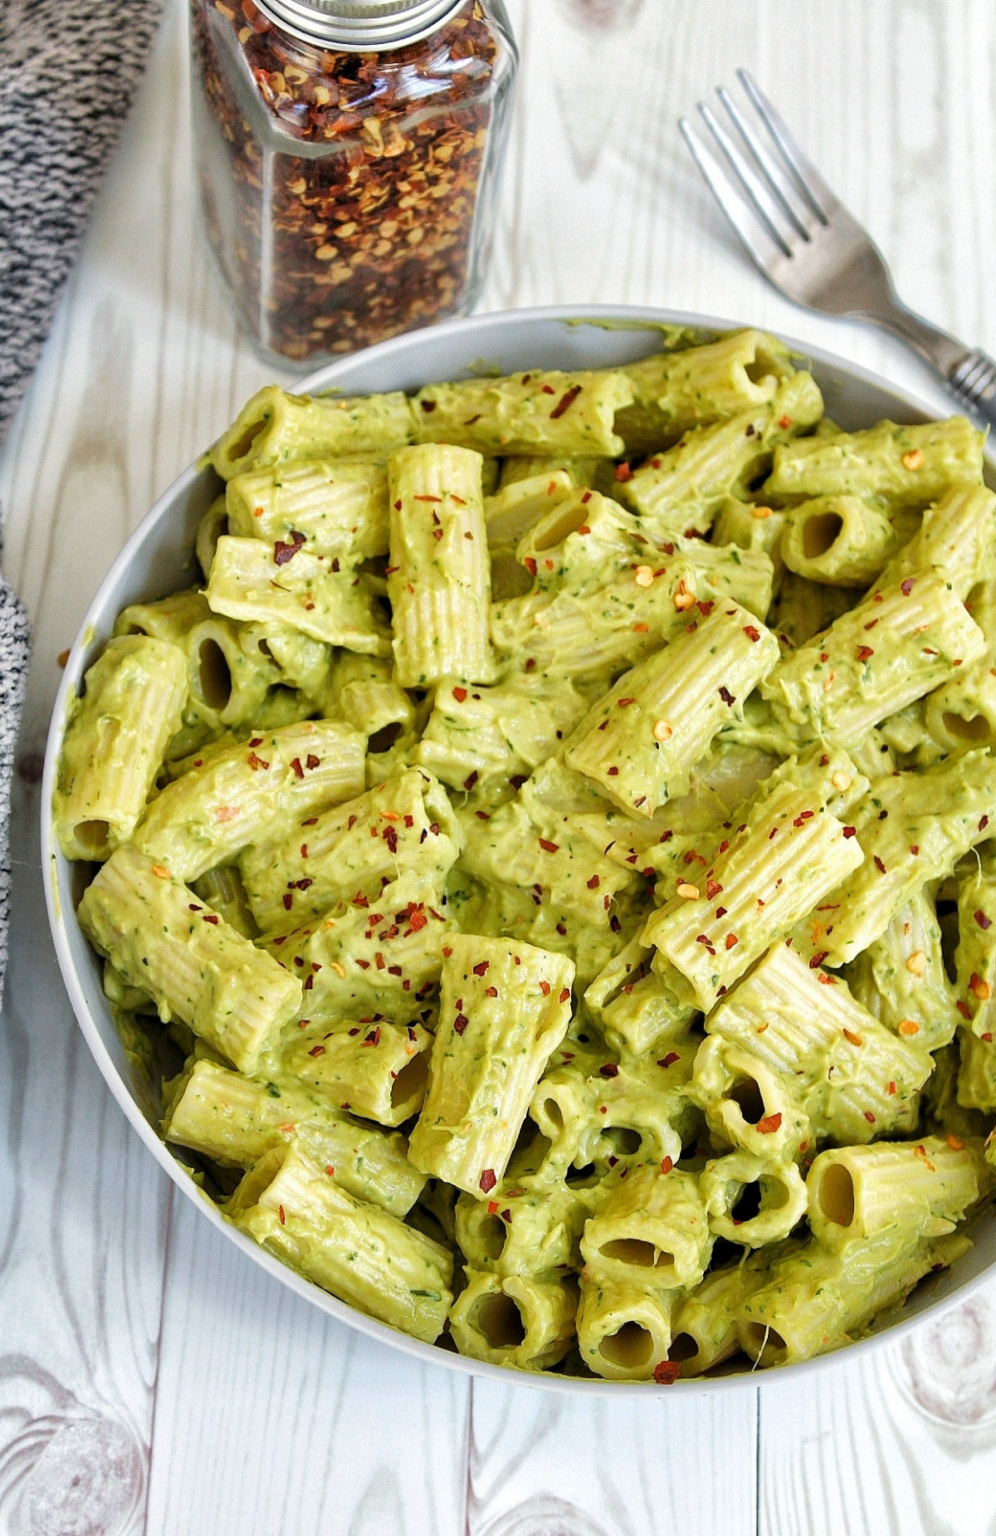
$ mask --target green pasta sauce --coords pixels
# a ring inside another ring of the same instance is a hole
[[[701,341],[683,333],[629,368],[571,373],[535,370],[347,401],[260,391],[210,453],[222,488],[196,538],[203,585],[126,609],[69,715],[52,812],[64,854],[97,867],[79,907],[130,1057],[161,1104],[163,1134],[228,1219],[309,1280],[392,1328],[505,1367],[662,1384],[736,1365],[780,1366],[841,1346],[885,1320],[920,1280],[970,1247],[966,1226],[996,1188],[996,698],[996,496],[984,486],[981,436],[963,419],[844,433],[824,420],[818,386],[776,339],[750,329]]]

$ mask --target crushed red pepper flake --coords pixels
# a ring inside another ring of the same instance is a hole
[[[493,1169],[485,1169],[482,1173],[479,1180],[479,1186],[483,1193],[488,1193],[497,1185],[497,1179]]]
[[[783,1118],[781,1112],[774,1112],[759,1119],[756,1126],[757,1131],[761,1134],[771,1134],[777,1131],[781,1126]]]

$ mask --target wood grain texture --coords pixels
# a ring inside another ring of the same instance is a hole
[[[35,845],[38,787],[21,782],[14,810],[15,920],[0,1062],[0,1536],[315,1536],[349,1532],[367,1536],[646,1536],[667,1531],[794,1536],[974,1535],[996,1529],[996,1287],[868,1360],[843,1358],[811,1388],[771,1379],[730,1406],[680,1394],[607,1404],[464,1380],[441,1368],[424,1369],[320,1315],[246,1262],[172,1193],[111,1100],[72,1021],[47,935]],[[679,141],[674,119],[744,62],[769,91],[837,191],[883,246],[905,299],[968,341],[996,351],[996,293],[987,277],[996,229],[996,14],[990,0],[829,0],[805,9],[791,0],[508,0],[522,52],[521,84],[486,308],[595,301],[676,306],[764,324],[877,368],[945,409],[945,399],[918,364],[888,338],[800,312],[762,283],[736,246]],[[190,176],[185,21],[182,0],[168,0],[160,41],[33,386],[0,458],[7,571],[29,603],[37,635],[21,754],[28,781],[37,767],[63,650],[115,552],[155,497],[272,372],[240,338],[196,228]]]

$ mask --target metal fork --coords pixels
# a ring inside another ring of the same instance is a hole
[[[996,427],[996,364],[984,352],[973,350],[912,312],[897,298],[886,263],[868,234],[840,202],[796,142],[780,116],[745,69],[736,70],[747,99],[746,109],[740,108],[723,86],[716,89],[733,131],[728,130],[706,103],[699,103],[700,114],[721,159],[685,117],[678,125],[698,166],[724,212],[759,268],[782,293],[798,304],[836,316],[870,321],[897,336],[938,372],[959,403],[987,424]]]

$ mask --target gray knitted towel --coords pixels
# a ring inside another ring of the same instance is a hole
[[[59,0],[0,0],[0,437],[2,441],[36,363],[77,250],[102,171],[118,137],[146,59],[160,6],[157,0]],[[27,616],[17,596],[0,577],[0,986],[6,963],[9,878],[7,835],[13,757],[28,660],[29,634]]]

